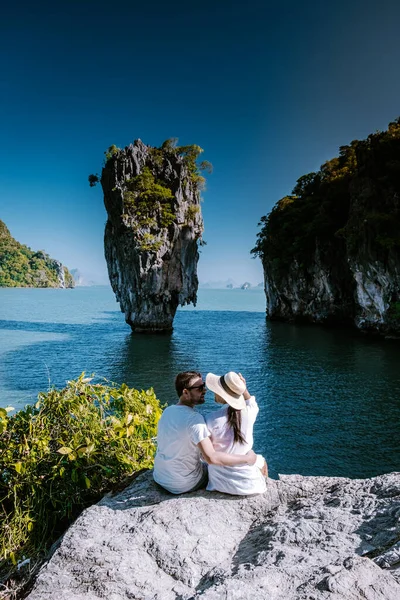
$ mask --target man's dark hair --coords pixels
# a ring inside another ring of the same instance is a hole
[[[184,390],[194,378],[200,378],[202,377],[201,373],[193,371],[189,371],[180,373],[176,376],[175,383],[175,387],[178,397],[180,398]]]

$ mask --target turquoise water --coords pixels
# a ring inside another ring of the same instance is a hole
[[[267,457],[272,475],[287,473],[365,477],[400,469],[400,382],[399,367],[400,345],[393,341],[371,339],[349,331],[266,322],[264,290],[199,290],[199,306],[180,309],[177,314],[173,333],[160,335],[132,335],[109,287],[96,287],[71,290],[0,289],[0,406],[12,405],[17,408],[34,401],[37,393],[53,385],[60,387],[83,371],[140,388],[154,387],[161,402],[175,402],[173,379],[177,372],[190,369],[221,374],[229,370],[239,370],[246,376],[250,391],[256,395],[261,408],[255,429],[255,448]],[[215,407],[210,392],[202,410],[209,411]]]

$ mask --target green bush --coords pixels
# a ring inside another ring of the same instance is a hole
[[[149,227],[151,225],[157,226],[157,218],[161,227],[166,228],[174,221],[175,217],[171,206],[174,196],[170,188],[164,185],[161,180],[157,180],[149,167],[145,166],[140,174],[131,179],[128,184],[127,189],[124,193],[124,202],[127,212],[131,212],[135,217],[137,228]]]
[[[200,211],[200,207],[197,205],[190,205],[187,209],[185,217],[187,222],[188,223],[193,222]]]
[[[105,160],[106,162],[119,153],[120,149],[114,144],[110,146],[109,147],[104,153],[105,155]]]
[[[153,440],[162,410],[153,390],[139,391],[126,386],[96,384],[82,374],[77,380],[68,382],[65,389],[40,393],[36,405],[28,406],[11,417],[5,409],[0,409],[0,570],[4,572],[11,563],[15,564],[23,556],[36,557],[48,548],[85,507],[99,500],[103,494],[140,469],[152,467],[155,448]]]

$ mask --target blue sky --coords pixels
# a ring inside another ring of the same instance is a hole
[[[198,143],[214,167],[204,194],[203,213],[207,246],[202,249],[198,272],[201,281],[232,279],[257,283],[262,280],[261,263],[248,255],[255,242],[259,218],[269,212],[278,199],[290,192],[299,176],[317,169],[324,161],[336,155],[339,146],[385,127],[400,114],[400,46],[398,42],[400,3],[390,0],[309,1],[185,2],[111,2],[71,0],[64,5],[46,0],[33,3],[24,1],[3,7],[0,25],[0,107],[1,113],[0,216],[16,239],[36,249],[43,249],[71,268],[77,267],[99,281],[107,281],[103,250],[103,233],[106,216],[100,187],[89,188],[87,174],[101,171],[104,150],[110,145],[126,146],[136,138],[157,146],[169,137],[178,137],[181,144]]]

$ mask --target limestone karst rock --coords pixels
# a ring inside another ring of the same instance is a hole
[[[110,282],[125,318],[134,331],[163,331],[172,329],[173,320],[178,306],[196,302],[198,285],[197,271],[198,249],[203,230],[203,223],[200,207],[200,192],[204,179],[196,162],[201,149],[197,146],[176,146],[166,141],[160,149],[148,146],[138,139],[132,144],[121,150],[111,146],[101,177],[105,205],[108,215],[105,231],[105,252]]]
[[[153,482],[150,471],[139,476],[133,484],[117,495],[109,496],[85,511],[69,529],[49,562],[43,567],[28,600],[43,600],[54,598],[61,600],[126,600],[135,598],[143,600],[270,600],[398,600],[400,596],[400,553],[399,542],[400,472],[363,480],[322,477],[282,476],[279,481],[269,479],[266,494],[246,497],[236,497],[204,490],[179,497],[161,491]]]
[[[392,336],[400,336],[400,119],[396,119],[385,131],[372,134],[365,140],[355,140],[348,146],[342,146],[338,157],[326,162],[318,172],[305,175],[299,179],[291,195],[281,198],[269,215],[261,218],[262,227],[254,252],[260,256],[263,263],[268,316],[272,319],[291,321],[303,320],[318,323],[338,323],[354,326],[361,330]]]

